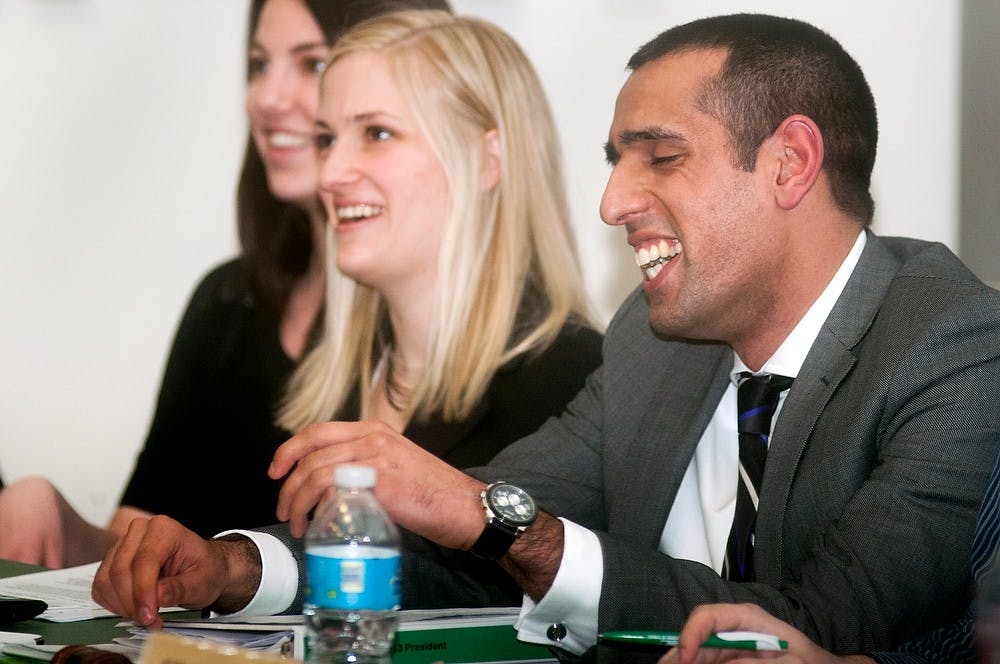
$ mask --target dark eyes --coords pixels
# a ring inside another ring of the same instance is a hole
[[[253,78],[258,75],[266,72],[268,63],[265,59],[257,57],[252,57],[248,59],[247,69],[248,77]]]
[[[313,140],[316,148],[321,151],[328,149],[333,145],[335,138],[331,133],[320,133],[315,135]]]
[[[325,58],[310,56],[306,56],[300,60],[299,64],[303,72],[308,75],[321,75],[325,68]],[[270,64],[267,59],[259,56],[252,56],[248,59],[247,70],[249,78],[253,78],[268,71]]]

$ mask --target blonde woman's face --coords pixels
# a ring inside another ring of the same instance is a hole
[[[348,276],[389,296],[426,297],[433,290],[438,256],[448,208],[448,188],[446,174],[394,80],[384,56],[360,51],[337,60],[324,75],[317,125],[320,166],[320,195],[335,231],[338,268]]]
[[[301,0],[267,0],[262,9],[252,40],[248,57],[249,81],[246,94],[246,105],[252,138],[265,167],[269,189],[280,200],[308,208],[314,204],[317,181],[317,159],[312,138],[318,102],[318,82],[328,51],[324,36],[314,17]]]

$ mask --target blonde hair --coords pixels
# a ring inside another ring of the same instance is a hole
[[[441,244],[429,342],[423,374],[417,384],[407,392],[403,415],[420,419],[433,413],[450,422],[470,416],[499,368],[518,355],[544,350],[571,317],[586,325],[590,320],[569,221],[555,127],[539,80],[527,58],[509,35],[486,21],[435,11],[402,11],[363,22],[336,41],[326,66],[354,52],[376,52],[386,55],[396,82],[446,172],[450,195],[449,214]],[[385,303],[377,292],[338,273],[333,235],[328,232],[325,325],[323,337],[294,373],[279,414],[279,424],[292,431],[334,417],[358,388],[361,420],[369,416],[373,370],[392,340]],[[486,159],[484,133],[495,129],[501,153],[499,184],[481,192],[480,173]]]

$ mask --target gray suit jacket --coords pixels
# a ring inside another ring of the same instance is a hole
[[[659,338],[649,327],[647,301],[639,290],[628,298],[612,320],[605,339],[603,363],[564,414],[511,446],[474,474],[486,480],[507,479],[526,487],[545,509],[598,532],[605,563],[599,629],[679,629],[693,606],[712,601],[750,601],[791,622],[825,646],[841,652],[889,648],[928,628],[954,620],[969,601],[971,584],[968,561],[978,506],[1000,442],[1000,294],[980,283],[943,245],[871,235],[860,262],[814,344],[788,396],[773,433],[761,492],[755,550],[756,583],[727,582],[705,565],[665,556],[656,547],[684,472],[726,386],[733,357],[728,345]],[[404,569],[405,601],[409,606],[517,602],[516,589],[493,567],[470,563],[467,555],[439,550],[412,537]]]

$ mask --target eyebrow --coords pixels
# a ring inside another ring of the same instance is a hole
[[[628,130],[621,132],[618,136],[618,143],[623,149],[639,143],[645,142],[669,140],[674,141],[687,141],[682,134],[659,127],[653,126],[634,130]],[[621,157],[619,149],[609,140],[604,147],[606,159],[611,166],[615,165]]]
[[[383,111],[368,111],[355,114],[350,119],[354,124],[359,124],[372,121],[378,118],[384,118],[393,121],[397,121],[401,120],[396,116],[390,113]]]
[[[328,44],[324,41],[317,42],[311,42],[299,44],[292,47],[291,52],[295,54],[298,54],[311,51],[320,48],[327,48]],[[250,44],[250,50],[255,50],[267,51],[266,47],[255,40]]]
[[[355,114],[349,118],[349,122],[354,125],[363,124],[379,117],[384,117],[391,120],[400,121],[397,117],[388,113],[380,111],[372,111]],[[317,119],[314,124],[316,129],[322,131],[332,131],[332,128],[323,120]]]

